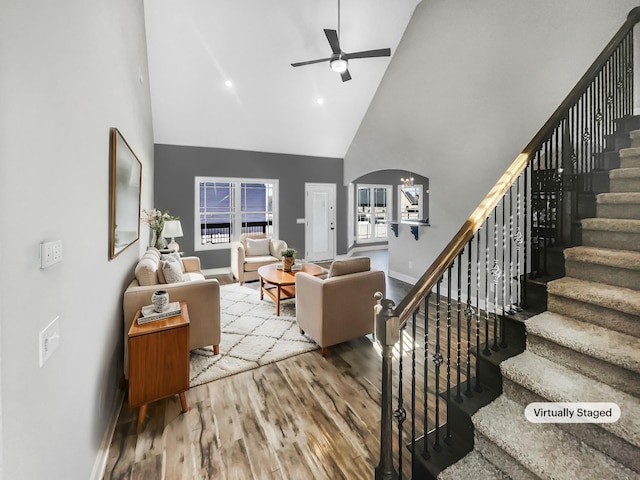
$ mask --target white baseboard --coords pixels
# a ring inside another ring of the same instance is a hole
[[[419,278],[415,278],[399,272],[391,270],[388,271],[388,276],[412,285],[414,285],[418,282]]]
[[[117,391],[114,408],[109,423],[105,432],[93,466],[90,478],[92,480],[102,480],[104,477],[108,458],[109,450],[113,437],[119,416],[125,397],[125,389],[118,389]]]

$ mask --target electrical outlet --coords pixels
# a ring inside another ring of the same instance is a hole
[[[40,244],[40,250],[41,268],[47,268],[53,265],[62,261],[62,244],[61,240],[56,240],[58,241],[47,242]]]
[[[59,328],[59,316],[58,316],[41,331],[39,335],[39,365],[41,368],[44,364],[58,347],[60,339]]]

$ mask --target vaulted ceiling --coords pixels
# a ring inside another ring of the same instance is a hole
[[[349,65],[352,80],[345,82],[325,63],[293,68],[290,63],[329,57],[332,52],[322,29],[338,29],[338,0],[146,0],[145,15],[154,136],[154,143],[222,148],[343,158],[391,60],[387,57],[350,60]],[[392,57],[419,0],[341,0],[340,41],[343,51],[350,52],[390,47]]]

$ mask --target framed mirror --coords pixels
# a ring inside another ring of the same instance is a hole
[[[110,205],[109,254],[111,259],[115,257],[129,246],[139,239],[140,224],[141,178],[142,165],[120,132],[115,128],[111,128],[110,133]]]

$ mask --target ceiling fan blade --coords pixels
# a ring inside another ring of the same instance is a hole
[[[341,51],[338,36],[336,30],[326,29],[324,29],[325,34],[329,43],[333,53],[337,55],[341,53]]]
[[[379,57],[390,56],[391,52],[389,48],[381,49],[364,51],[352,53],[344,53],[344,57],[349,60],[351,59],[364,58]]]
[[[345,82],[351,80],[352,78],[348,70],[347,70],[341,74],[342,81]]]
[[[302,62],[293,63],[291,64],[293,67],[297,67],[306,65],[324,62],[330,60],[330,58],[322,58],[324,59],[320,59]]]

